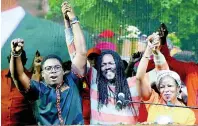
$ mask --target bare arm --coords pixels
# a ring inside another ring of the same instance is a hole
[[[23,40],[21,39],[14,39],[11,43],[12,53],[10,61],[10,67],[11,75],[17,88],[21,91],[22,91],[26,90],[30,88],[30,80],[28,76],[24,73],[24,68],[21,60],[20,53],[22,53],[23,44]],[[15,45],[17,46],[14,46]]]
[[[66,11],[66,9],[62,4],[62,11],[64,20],[65,28],[65,33],[66,43],[68,50],[68,52],[70,56],[71,61],[73,61],[74,57],[75,57],[76,51],[74,43],[74,38],[72,30],[70,23],[69,17],[67,15],[65,11]]]
[[[158,48],[160,43],[159,39],[156,39],[156,42],[153,42],[153,45],[150,41],[143,56],[138,67],[137,74],[136,73],[137,84],[139,84],[139,90],[141,95],[144,101],[145,100],[149,100],[151,95],[152,91],[150,83],[148,74],[146,74],[146,70],[148,65],[150,56],[151,56],[152,52],[154,53],[154,58],[155,66],[157,70],[168,69],[169,69],[168,65],[163,55],[159,50],[159,48]],[[157,38],[156,35],[151,35],[150,38],[154,37]]]
[[[143,56],[140,61],[137,71],[136,78],[136,82],[138,85],[139,89],[139,93],[140,93],[142,98],[144,99],[142,100],[148,100],[150,98],[151,92],[151,90],[152,92],[151,87],[149,83],[149,79],[147,74],[146,73],[147,65],[148,67],[149,58],[152,53],[149,47],[147,47],[145,52]]]
[[[87,51],[86,48],[86,44],[83,32],[82,31],[78,21],[73,19],[77,18],[76,17],[73,11],[73,10],[67,2],[64,2],[62,6],[62,9],[63,11],[65,7],[65,12],[62,13],[66,13],[70,21],[71,26],[72,24],[72,29],[74,37],[74,43],[76,54],[72,62],[72,63],[76,70],[77,69],[78,74],[83,75],[84,75],[85,71],[85,67],[87,59],[86,55]]]

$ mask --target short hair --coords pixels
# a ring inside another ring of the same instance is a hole
[[[41,68],[42,68],[46,60],[51,59],[57,59],[60,63],[62,67],[62,65],[63,63],[61,58],[58,56],[54,54],[51,54],[45,57],[44,58],[42,62],[41,63]]]

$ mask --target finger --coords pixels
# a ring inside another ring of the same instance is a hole
[[[13,48],[15,43],[15,39],[14,38],[11,42],[11,47]]]
[[[148,35],[147,41],[152,41],[153,39],[153,34],[149,36]]]
[[[65,10],[71,11],[71,7],[65,7]]]
[[[71,8],[67,7],[63,8],[63,11],[71,11]]]
[[[23,47],[24,44],[22,43],[18,43],[18,46]]]
[[[41,59],[36,59],[35,62],[37,63],[41,63]]]
[[[70,6],[63,6],[62,9],[68,8],[72,9],[71,8]]]
[[[69,3],[66,1],[62,3],[61,6],[67,5]]]
[[[15,43],[17,39],[13,39],[11,42],[13,45]]]
[[[18,41],[18,39],[14,39],[12,42],[14,46],[17,45]]]
[[[22,39],[20,39],[20,43],[22,43],[23,45],[24,41],[23,39]]]
[[[21,51],[21,46],[17,46],[15,50],[17,53],[20,49]]]
[[[62,12],[64,13],[71,12],[71,8],[66,8],[62,9]]]

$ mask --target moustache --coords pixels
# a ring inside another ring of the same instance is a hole
[[[109,68],[105,70],[105,74],[109,71],[113,72],[115,71],[111,68]]]

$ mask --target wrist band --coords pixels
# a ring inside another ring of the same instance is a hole
[[[11,52],[11,55],[14,57],[20,57],[22,53],[23,52],[21,52],[17,54],[15,52]]]
[[[71,25],[79,22],[79,21],[77,17],[74,17],[71,21],[70,19],[70,23]]]
[[[142,56],[145,58],[149,60],[151,59],[151,58],[147,56]]]

